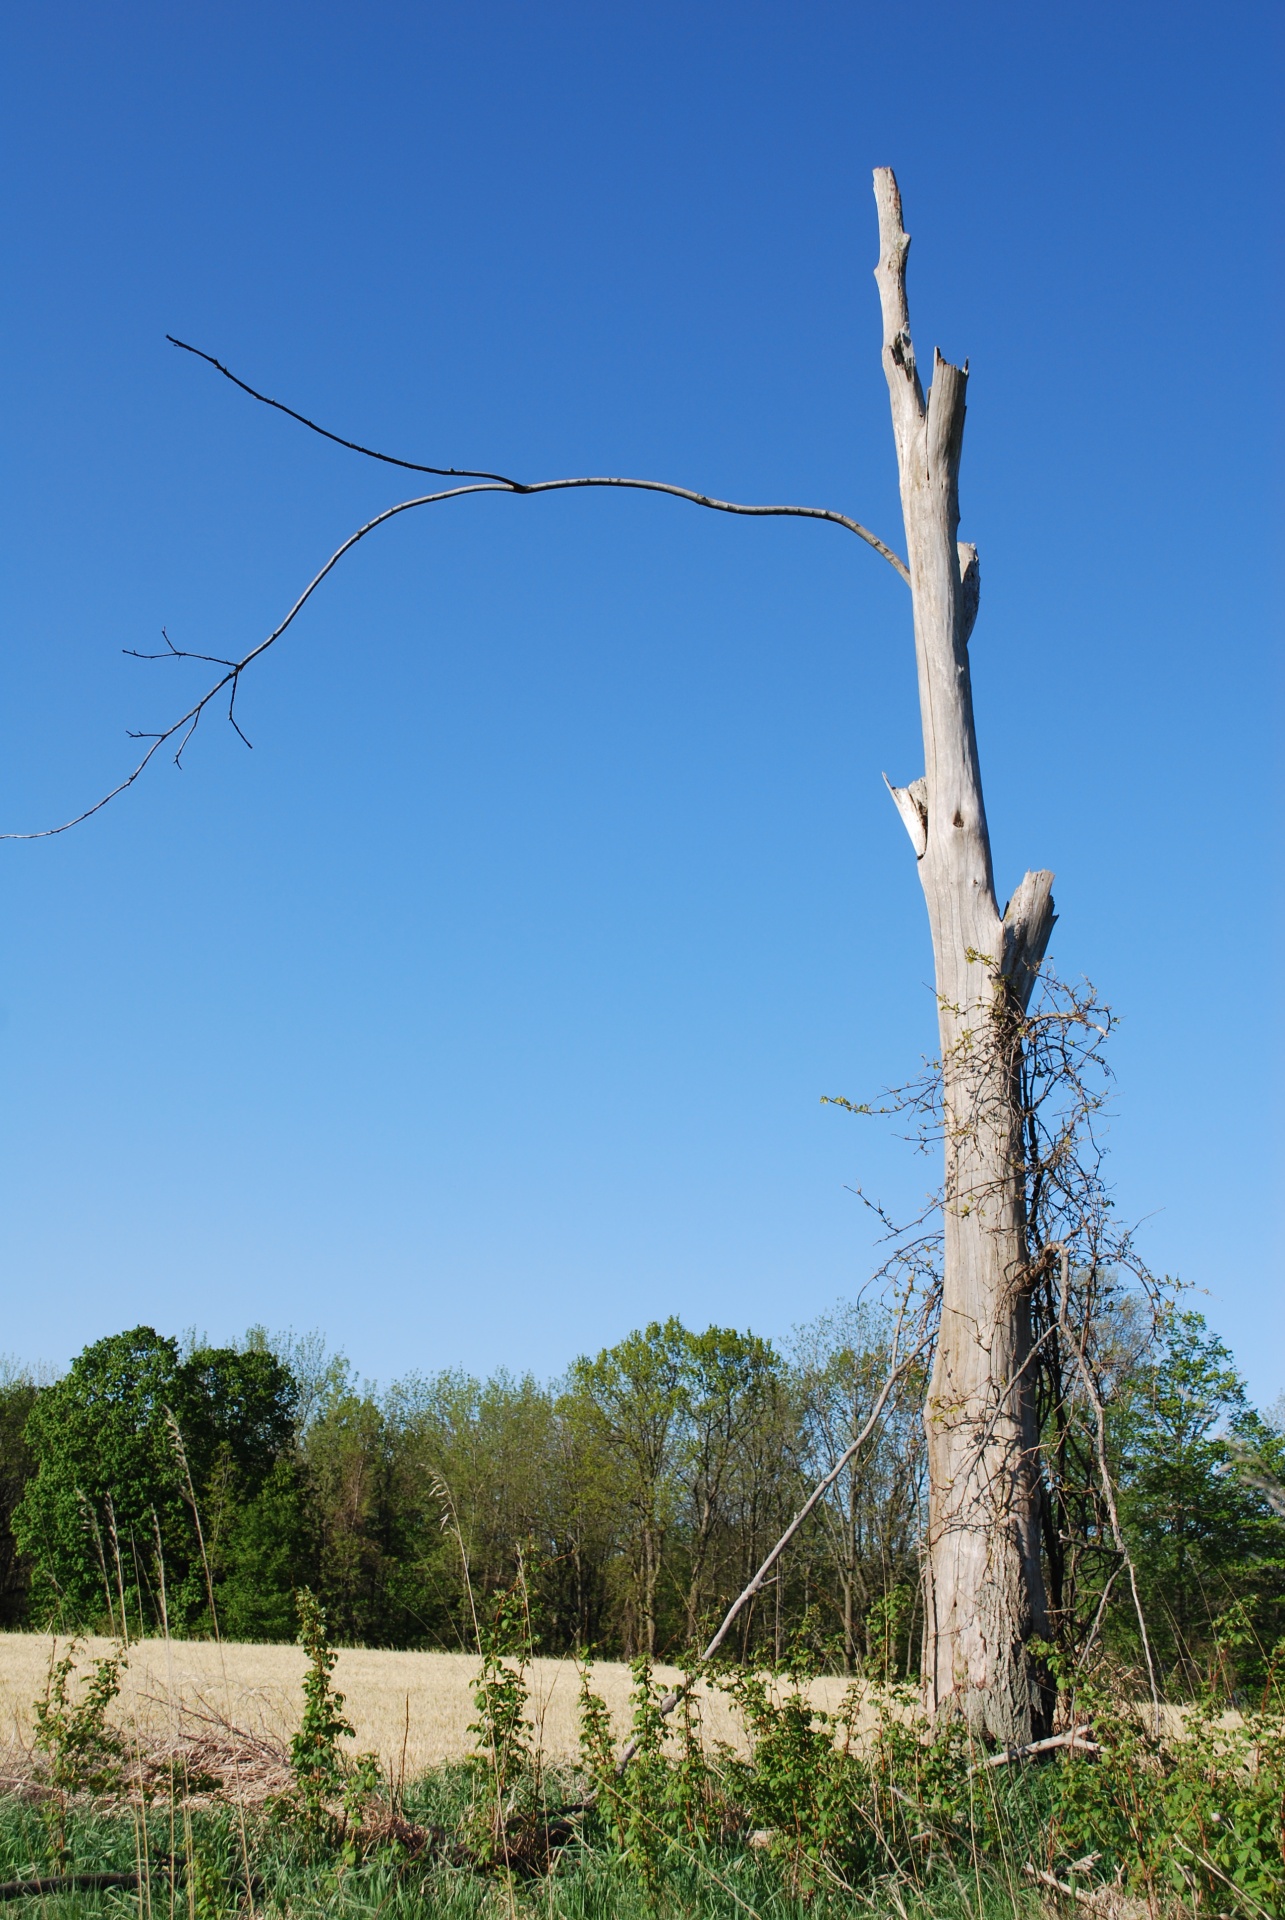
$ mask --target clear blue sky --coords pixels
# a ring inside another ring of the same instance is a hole
[[[1264,1401],[1285,1388],[1279,1228],[1280,958],[1278,832],[1280,398],[1274,363],[1281,9],[1271,4],[717,5],[83,5],[8,9],[3,66],[3,719],[0,827],[47,825],[95,797],[129,765],[127,729],[168,722],[200,669],[125,660],[124,646],[243,652],[351,527],[413,486],[268,414],[163,339],[172,331],[341,431],[420,459],[542,476],[602,470],[664,477],[736,498],[832,504],[901,543],[874,287],[873,164],[893,164],[905,195],[916,342],[971,362],[962,531],[981,546],[985,589],[972,652],[1000,892],[1033,865],[1057,870],[1059,968],[1091,977],[1122,1014],[1112,1178],[1153,1264],[1190,1280]],[[559,1370],[572,1355],[668,1311],[780,1333],[861,1285],[872,1255],[855,1181],[899,1203],[929,1175],[819,1095],[868,1096],[933,1048],[928,945],[912,855],[879,778],[921,771],[907,595],[882,561],[832,527],[724,520],[663,499],[611,495],[458,503],[398,522],[355,554],[240,694],[250,753],[212,716],[189,749],[73,835],[1,849],[3,1348],[55,1363],[120,1325],[323,1328],[371,1376],[449,1365]]]

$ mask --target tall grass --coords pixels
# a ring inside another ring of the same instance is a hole
[[[774,1864],[744,1845],[670,1862],[658,1885],[643,1884],[610,1851],[584,1844],[558,1858],[550,1875],[526,1882],[444,1865],[423,1867],[387,1848],[347,1866],[312,1856],[276,1823],[265,1821],[251,1832],[255,1875],[248,1895],[240,1870],[240,1836],[230,1810],[193,1812],[180,1828],[186,1843],[186,1864],[173,1879],[168,1872],[170,1818],[164,1807],[151,1811],[147,1849],[152,1868],[144,1887],[47,1896],[10,1907],[15,1914],[43,1912],[53,1916],[148,1916],[153,1920],[259,1913],[322,1920],[474,1920],[509,1912],[554,1920],[656,1920],[679,1915],[698,1920],[837,1920],[859,1915],[895,1920],[1031,1920],[1045,1912],[1038,1890],[1015,1887],[982,1862],[975,1873],[940,1872],[918,1887],[894,1877],[854,1894],[823,1887],[807,1895],[789,1890]],[[130,1820],[85,1808],[72,1814],[69,1839],[74,1858],[103,1870],[135,1871],[138,1848]],[[42,1870],[40,1815],[28,1802],[0,1800],[0,1877],[9,1882],[34,1877]],[[421,1820],[460,1814],[471,1785],[448,1772],[422,1783],[410,1797],[410,1811]]]

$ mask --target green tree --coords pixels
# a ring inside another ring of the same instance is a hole
[[[283,1451],[273,1463],[257,1491],[232,1509],[223,1539],[217,1590],[221,1631],[227,1639],[284,1643],[291,1638],[296,1616],[295,1584],[316,1580],[319,1560],[316,1504],[302,1461],[293,1448]]]
[[[14,1516],[15,1539],[32,1562],[34,1610],[68,1628],[100,1624],[152,1628],[166,1617],[177,1632],[211,1625],[193,1502],[200,1513],[210,1573],[217,1587],[233,1563],[239,1514],[257,1498],[292,1438],[295,1394],[289,1371],[270,1353],[201,1347],[183,1358],[176,1341],[143,1326],[102,1340],[83,1350],[64,1377],[39,1395],[28,1418],[25,1435],[36,1467]]]
[[[484,1382],[456,1370],[400,1382],[384,1402],[393,1456],[394,1499],[402,1542],[396,1574],[398,1604],[449,1645],[471,1643],[474,1617],[464,1580],[464,1560],[476,1604],[512,1588],[519,1575],[519,1559],[542,1644],[562,1649],[584,1637],[583,1608],[587,1596],[584,1468],[592,1485],[592,1464],[567,1452],[565,1431],[552,1394],[528,1375],[515,1377],[503,1371]],[[442,1522],[448,1503],[451,1524],[444,1532]]]
[[[16,1540],[33,1562],[33,1606],[66,1629],[113,1622],[119,1590],[125,1590],[135,1622],[157,1612],[151,1592],[143,1606],[141,1568],[136,1572],[136,1548],[150,1568],[155,1528],[159,1528],[171,1587],[176,1599],[191,1569],[194,1545],[172,1438],[164,1416],[177,1396],[178,1351],[176,1342],[142,1327],[106,1338],[85,1349],[67,1374],[36,1401],[25,1431],[37,1467],[14,1517]]]
[[[744,1583],[768,1545],[764,1530],[781,1519],[782,1495],[794,1492],[788,1386],[781,1363],[769,1344],[750,1333],[714,1326],[695,1334],[674,1318],[652,1324],[596,1357],[575,1362],[559,1407],[564,1445],[575,1462],[580,1538],[591,1538],[610,1592],[614,1573],[617,1602],[610,1638],[628,1655],[652,1655],[659,1645],[689,1647]]]
[[[0,1378],[0,1629],[15,1629],[25,1622],[30,1581],[30,1562],[20,1549],[13,1531],[13,1517],[36,1467],[25,1429],[40,1390],[35,1381],[22,1370],[6,1370]]]
[[[385,1645],[389,1639],[388,1588],[400,1543],[393,1504],[390,1435],[381,1409],[372,1397],[348,1385],[332,1395],[310,1427],[304,1441],[304,1462],[317,1520],[318,1594],[337,1640]]]
[[[616,1507],[629,1540],[629,1587],[625,1624],[626,1651],[654,1654],[657,1636],[657,1604],[666,1540],[674,1522],[677,1497],[675,1467],[690,1390],[690,1338],[679,1319],[672,1317],[663,1323],[655,1322],[594,1358],[576,1360],[571,1370],[564,1414],[581,1427],[590,1444],[612,1464]]]
[[[914,1371],[888,1405],[885,1416],[858,1455],[844,1469],[818,1510],[816,1536],[820,1596],[827,1614],[833,1605],[840,1615],[845,1670],[850,1672],[875,1652],[872,1631],[886,1652],[888,1610],[897,1595],[917,1595],[920,1584],[917,1556],[920,1543],[925,1472],[922,1371]],[[865,1424],[891,1364],[892,1324],[887,1314],[873,1307],[846,1305],[796,1332],[795,1355],[801,1399],[800,1429],[806,1480],[813,1482],[829,1472]],[[913,1620],[907,1619],[896,1664],[911,1665]]]
[[[687,1645],[696,1643],[707,1608],[726,1592],[729,1571],[737,1588],[752,1569],[743,1569],[736,1550],[743,1536],[744,1506],[754,1496],[744,1468],[755,1457],[751,1439],[767,1419],[774,1427],[781,1383],[781,1365],[770,1344],[754,1335],[712,1325],[701,1334],[687,1333],[682,1430],[676,1465],[680,1524],[686,1572],[683,1631]]]
[[[1136,1566],[1148,1629],[1172,1684],[1187,1690],[1206,1680],[1217,1637],[1214,1623],[1234,1607],[1243,1608],[1254,1631],[1239,1663],[1243,1678],[1261,1664],[1261,1654],[1285,1629],[1285,1524],[1264,1492],[1237,1471],[1245,1449],[1284,1478],[1285,1438],[1253,1409],[1230,1352],[1197,1312],[1174,1312],[1167,1321],[1157,1356],[1125,1383],[1113,1419],[1114,1443],[1119,1453],[1121,1519]],[[1128,1642],[1134,1631],[1126,1608],[1118,1607],[1117,1634]]]

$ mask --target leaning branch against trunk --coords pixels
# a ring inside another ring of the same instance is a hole
[[[889,1369],[867,1420],[831,1469],[819,1481],[750,1580],[729,1607],[721,1623],[700,1656],[696,1673],[711,1661],[724,1642],[739,1615],[767,1583],[774,1568],[791,1541],[877,1427],[892,1392],[935,1338],[931,1326],[933,1303],[928,1303],[921,1318],[929,1324],[913,1348],[899,1359],[898,1354],[904,1314],[899,1314],[893,1336]],[[696,1676],[664,1695],[657,1709],[662,1717],[668,1717],[688,1694]],[[618,1774],[626,1769],[637,1750],[638,1741],[630,1740],[616,1762]]]

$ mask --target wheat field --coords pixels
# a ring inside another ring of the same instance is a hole
[[[149,1640],[131,1646],[113,1718],[149,1747],[201,1735],[238,1732],[272,1749],[283,1749],[298,1724],[305,1656],[298,1646]],[[438,1652],[343,1649],[333,1674],[355,1732],[352,1750],[374,1752],[393,1778],[412,1778],[436,1765],[463,1757],[475,1748],[469,1725],[477,1717],[472,1695],[480,1663],[475,1656]],[[35,1701],[44,1695],[50,1664],[68,1645],[47,1634],[0,1633],[0,1744],[17,1757],[31,1749]],[[579,1676],[571,1660],[535,1659],[527,1669],[534,1740],[549,1761],[569,1760],[577,1750]],[[703,1738],[747,1751],[744,1729],[732,1705],[718,1692],[697,1691]],[[607,1701],[619,1739],[628,1735],[630,1672],[624,1664],[603,1662],[593,1666],[593,1688]],[[811,1695],[819,1707],[834,1711],[845,1693],[845,1680],[828,1677],[814,1682]],[[113,1649],[114,1642],[89,1637],[80,1643],[76,1671]],[[669,1684],[680,1678],[678,1669],[658,1665],[655,1678]]]

